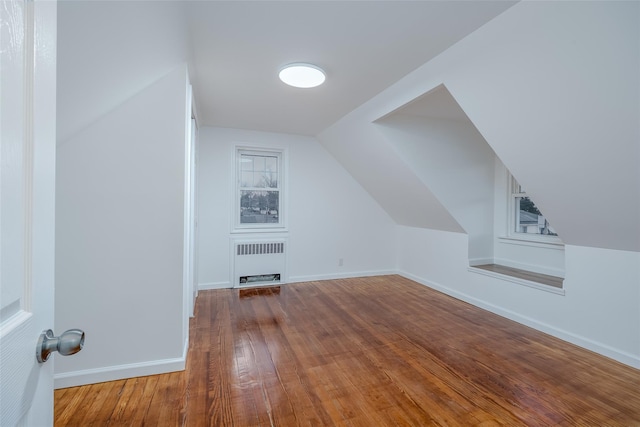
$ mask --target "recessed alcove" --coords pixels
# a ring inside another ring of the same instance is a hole
[[[526,238],[513,238],[509,232],[510,222],[508,199],[510,172],[449,91],[444,85],[440,85],[374,122],[406,166],[435,196],[468,235],[468,255],[470,267],[485,266],[498,266],[489,268],[470,268],[470,271],[478,272],[518,283],[535,283],[561,290],[564,273],[564,248],[561,242],[546,246],[544,241],[528,242]]]

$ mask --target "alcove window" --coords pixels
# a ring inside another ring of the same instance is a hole
[[[524,240],[547,241],[554,243],[560,242],[558,235],[552,226],[515,178],[510,175],[509,184],[509,215],[508,236]]]

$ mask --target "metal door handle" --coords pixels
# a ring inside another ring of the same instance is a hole
[[[47,361],[52,352],[58,351],[60,354],[65,356],[72,355],[82,350],[84,344],[85,336],[84,331],[77,329],[71,329],[64,332],[59,337],[55,337],[53,331],[50,329],[43,332],[39,338],[36,351],[36,356],[39,363],[43,363]]]

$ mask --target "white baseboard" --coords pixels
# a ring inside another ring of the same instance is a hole
[[[286,279],[282,284],[293,283],[328,280],[349,278],[364,277],[398,274],[396,270],[380,270],[378,271],[370,271],[354,272],[336,273],[316,275],[292,276]],[[234,288],[230,282],[211,282],[209,283],[202,283],[198,284],[198,290],[223,289]]]
[[[130,364],[104,367],[100,368],[68,372],[54,375],[54,388],[57,389],[84,385],[137,377],[181,371],[185,369],[188,349],[188,339],[184,347],[182,357],[170,359],[156,360]]]
[[[437,283],[427,280],[406,272],[399,271],[398,274],[404,277],[458,299],[506,318],[530,327],[576,345],[592,351],[638,369],[640,369],[640,357],[595,341],[536,320],[486,302]]]
[[[315,281],[329,280],[349,278],[380,276],[398,274],[397,270],[380,270],[378,271],[348,272],[346,273],[337,273],[318,275],[294,276],[288,278],[287,283],[295,283]]]
[[[219,282],[199,283],[198,286],[198,290],[202,290],[221,289],[231,288],[233,287],[231,283],[227,281],[228,282]]]

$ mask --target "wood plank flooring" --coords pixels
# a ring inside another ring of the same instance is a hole
[[[65,389],[55,391],[55,426],[66,426],[492,426],[640,426],[640,371],[626,366],[459,301],[396,275],[292,284],[261,290],[216,290],[200,292],[190,328],[190,345],[186,371]]]

